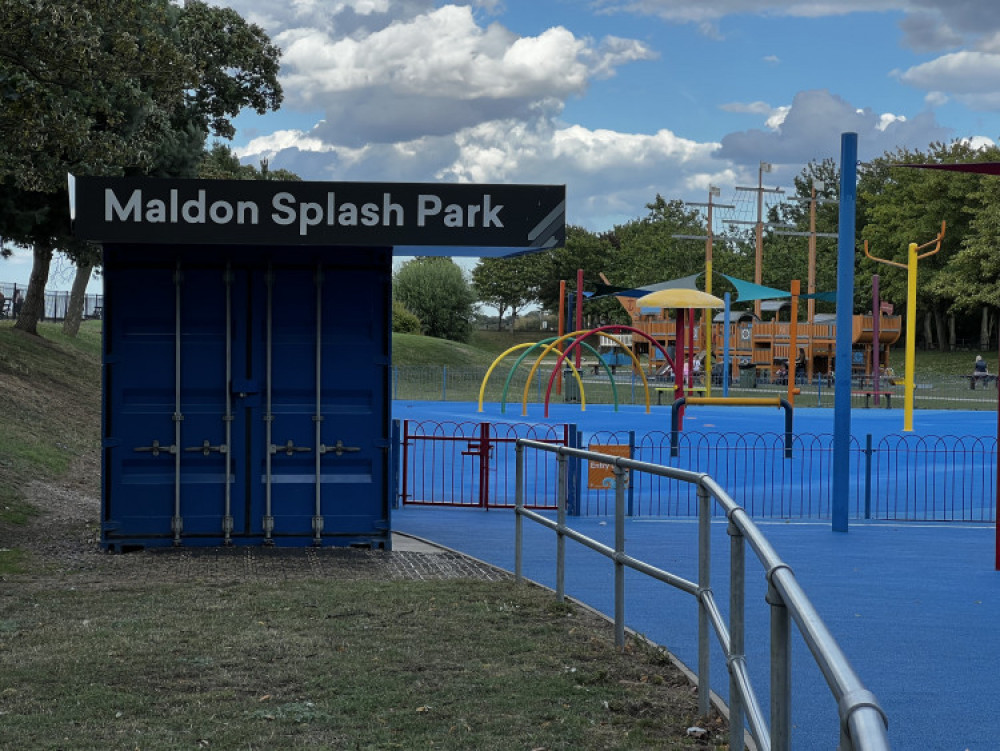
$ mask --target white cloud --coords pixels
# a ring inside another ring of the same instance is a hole
[[[992,111],[1000,109],[1000,94],[996,83],[1000,74],[1000,54],[975,51],[965,50],[940,56],[932,61],[912,67],[899,75],[900,80],[914,87],[935,92],[943,92],[973,108]]]
[[[688,191],[693,184],[704,188],[712,178],[718,182],[729,173],[712,156],[720,144],[695,142],[665,130],[649,135],[585,128],[579,125],[560,127],[541,120],[530,122],[508,119],[479,124],[456,133],[395,144],[369,144],[358,149],[323,144],[310,133],[283,132],[280,136],[256,139],[238,153],[246,159],[268,156],[272,167],[289,169],[308,179],[476,182],[566,183],[569,195],[568,221],[597,229],[605,229],[612,223],[632,216],[658,193],[674,196]]]
[[[722,148],[716,153],[716,157],[740,164],[754,164],[761,159],[778,164],[794,165],[798,168],[811,160],[838,156],[842,132],[858,133],[858,148],[863,158],[870,158],[903,145],[924,149],[931,141],[947,141],[951,131],[937,124],[931,113],[922,113],[909,119],[890,114],[878,114],[867,108],[860,109],[824,89],[797,93],[779,126],[768,130],[750,130],[729,134],[722,139]]]
[[[497,23],[481,27],[469,6],[448,5],[398,14],[390,23],[383,17],[381,27],[344,35],[337,20],[316,26],[293,25],[274,37],[284,51],[282,82],[286,92],[286,107],[325,111],[325,125],[313,134],[317,137],[358,147],[364,143],[406,141],[425,136],[440,136],[504,117],[531,118],[557,115],[568,98],[583,95],[592,80],[611,77],[622,64],[655,58],[657,54],[641,41],[610,36],[598,42],[576,36],[564,27],[552,27],[535,36],[519,36]]]
[[[789,110],[789,106],[785,106],[773,107],[767,103],[760,100],[746,103],[734,102],[721,105],[720,109],[728,112],[739,113],[747,113],[765,116],[765,123],[767,127],[773,130],[779,128],[783,122]]]

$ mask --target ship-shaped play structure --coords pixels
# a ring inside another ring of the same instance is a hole
[[[760,316],[749,310],[730,310],[728,338],[725,329],[725,313],[721,310],[695,316],[690,342],[685,342],[703,365],[707,358],[712,364],[714,377],[721,377],[725,341],[729,343],[728,361],[731,381],[752,379],[779,382],[794,361],[795,372],[809,382],[833,376],[837,324],[833,314],[814,314],[811,320],[792,322],[789,313],[800,299],[834,300],[833,293],[795,296],[792,292],[775,289],[721,274],[736,290],[735,306],[760,300]],[[629,315],[629,325],[654,339],[671,352],[676,351],[676,311],[659,307],[641,307],[638,299],[655,291],[667,289],[695,288],[700,274],[629,289],[599,283],[592,297],[614,295]],[[852,375],[871,378],[874,361],[889,369],[889,350],[900,338],[902,320],[888,303],[882,303],[876,314],[852,315]],[[626,338],[636,354],[646,354],[651,368],[657,368],[657,350],[642,337]],[[609,340],[601,346],[613,359],[615,343]],[[880,356],[875,361],[876,330]]]

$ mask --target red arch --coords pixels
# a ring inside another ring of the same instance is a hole
[[[555,376],[559,371],[561,363],[573,349],[579,346],[585,338],[604,331],[611,331],[615,333],[626,331],[639,335],[647,340],[661,352],[676,375],[677,371],[673,360],[662,345],[654,338],[648,334],[631,326],[616,324],[612,324],[590,330],[575,339],[557,360],[550,375],[544,406],[544,413],[547,418],[551,391],[553,387]]]

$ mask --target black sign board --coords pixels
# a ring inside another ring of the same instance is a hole
[[[559,246],[565,241],[565,186],[420,183],[354,183],[70,177],[70,197],[74,231],[78,238],[111,243],[391,246],[413,249],[413,254],[431,255],[421,249],[436,247],[445,255],[490,255]]]

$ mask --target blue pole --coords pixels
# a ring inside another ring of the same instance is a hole
[[[833,473],[832,531],[848,533],[848,516],[850,496],[851,384],[851,344],[854,286],[854,273],[857,173],[857,133],[843,133],[841,147],[840,203],[839,207],[836,323],[837,327],[835,354]]]
[[[730,330],[731,296],[729,292],[724,293],[724,333],[723,337],[724,341],[723,358],[723,396],[728,398],[729,394],[730,366]]]

